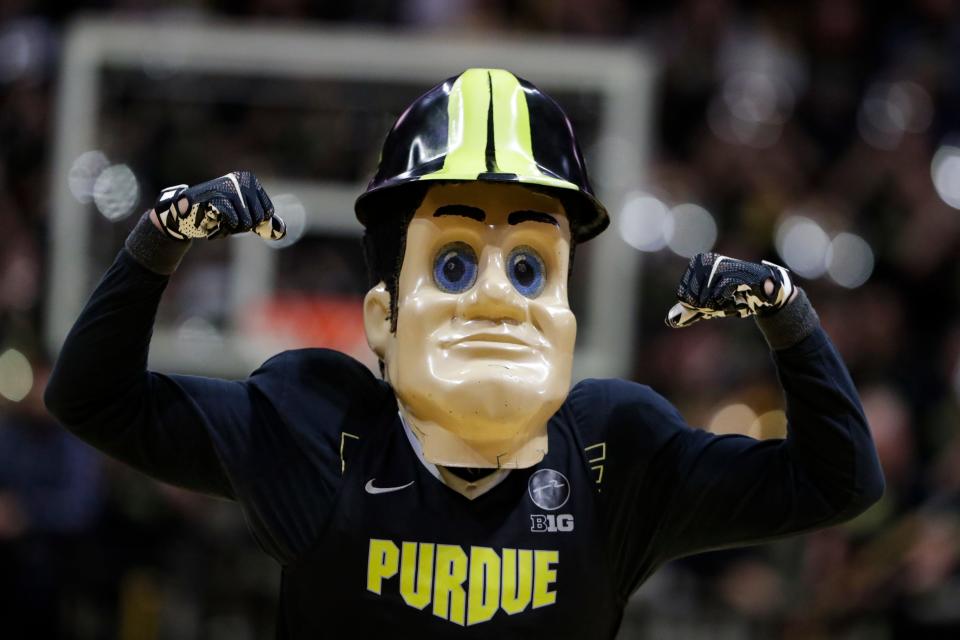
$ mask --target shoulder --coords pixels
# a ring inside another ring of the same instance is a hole
[[[308,348],[284,351],[270,358],[253,373],[251,377],[278,375],[293,376],[314,381],[328,379],[334,383],[338,381],[343,384],[376,384],[377,380],[369,369],[360,362],[350,356],[335,350],[319,348]]]
[[[362,363],[347,355],[337,351],[319,348],[310,348],[285,351],[269,359],[250,376],[250,383],[270,397],[289,400],[308,395],[313,402],[322,399],[337,404],[350,404],[354,401],[362,401],[369,406],[378,404],[377,399],[392,395],[388,386],[380,380]]]
[[[610,414],[627,414],[623,417],[644,417],[665,418],[679,415],[675,407],[667,400],[649,386],[622,379],[586,379],[576,384],[571,391],[568,399],[574,411],[585,415]]]
[[[675,433],[686,424],[677,409],[666,399],[649,386],[622,379],[586,379],[575,385],[568,396],[567,403],[581,432],[588,432],[595,438],[608,438],[621,436],[629,438],[642,438],[649,443],[651,435],[655,441]]]

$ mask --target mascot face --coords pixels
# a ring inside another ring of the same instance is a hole
[[[465,183],[439,183],[431,188],[409,224],[398,290],[396,333],[389,331],[389,298],[382,284],[370,291],[365,302],[365,322],[370,345],[385,362],[387,379],[397,394],[404,417],[421,442],[426,459],[442,466],[523,468],[537,464],[547,452],[546,423],[564,401],[569,389],[577,322],[568,305],[567,286],[571,230],[560,200],[517,184]]]

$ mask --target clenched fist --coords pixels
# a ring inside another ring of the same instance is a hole
[[[274,214],[273,204],[254,174],[248,171],[235,171],[219,178],[190,187],[186,185],[178,185],[164,189],[153,208],[161,230],[168,236],[179,241],[198,238],[211,238],[253,230],[264,239],[279,240],[286,234],[286,228],[282,220]]]
[[[742,318],[779,309],[789,302],[797,290],[787,269],[766,260],[759,264],[743,261],[713,253],[701,253],[692,258],[677,289],[678,302],[669,311],[666,318],[666,325],[676,328],[684,327],[703,319],[738,316]]]

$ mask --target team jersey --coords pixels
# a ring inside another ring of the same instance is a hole
[[[350,357],[324,349],[293,350],[276,356],[242,382],[146,371],[146,358],[155,311],[168,278],[147,271],[123,250],[92,296],[65,343],[45,395],[49,407],[76,435],[160,480],[238,501],[258,543],[282,565],[278,638],[410,636],[456,638],[613,638],[629,595],[666,560],[705,549],[759,542],[852,518],[881,495],[884,480],[854,386],[836,350],[821,329],[773,356],[786,397],[787,438],[761,441],[738,435],[717,436],[688,426],[674,407],[649,387],[624,380],[588,380],[578,383],[548,425],[549,453],[535,467],[510,471],[498,485],[472,500],[448,487],[421,458],[399,415],[392,388]]]

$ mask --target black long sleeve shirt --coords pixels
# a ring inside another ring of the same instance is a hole
[[[501,484],[472,501],[448,488],[421,460],[403,428],[392,389],[351,358],[322,348],[291,351],[275,356],[243,382],[148,372],[147,355],[155,313],[168,278],[143,268],[124,249],[102,280],[63,345],[45,395],[49,409],[74,433],[109,454],[162,481],[238,501],[260,545],[283,565],[279,637],[372,637],[388,629],[425,637],[613,637],[629,595],[665,560],[705,549],[759,542],[839,522],[859,513],[882,495],[883,478],[856,390],[839,355],[822,329],[772,355],[786,396],[787,438],[761,441],[738,435],[717,436],[688,426],[671,404],[648,387],[623,380],[586,380],[576,385],[549,424],[549,453],[538,466],[511,472]]]

